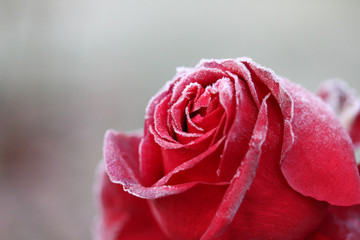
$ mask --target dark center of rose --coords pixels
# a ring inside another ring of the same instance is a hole
[[[219,106],[219,99],[218,92],[213,89],[212,86],[203,87],[198,85],[196,88],[188,88],[188,91],[185,90],[184,93],[188,101],[184,110],[182,117],[181,124],[181,128],[182,132],[187,133],[195,133],[200,134],[204,133],[209,130],[209,127],[215,127],[215,122],[219,122],[221,118],[221,114],[212,114]]]

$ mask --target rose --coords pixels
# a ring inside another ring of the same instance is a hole
[[[355,93],[345,82],[338,80],[333,80],[323,83],[318,92],[319,97],[333,109],[351,137],[355,148],[360,147],[360,100]],[[350,240],[355,240],[360,239],[360,205],[355,205],[346,207],[330,206],[326,214],[319,227],[306,240],[341,240],[345,239]],[[359,170],[360,172],[360,165],[358,165]]]
[[[353,142],[355,148],[360,147],[360,99],[356,95],[355,91],[350,88],[346,83],[338,79],[335,79],[324,82],[321,86],[317,94],[322,100],[330,106],[337,115],[339,119],[349,134]]]
[[[174,80],[170,82],[150,101],[147,110],[143,135],[118,133],[112,130],[106,133],[104,147],[104,156],[107,172],[111,181],[106,180],[100,190],[103,210],[98,231],[99,236],[107,235],[106,239],[124,239],[131,237],[160,239],[303,239],[316,228],[325,214],[328,204],[346,206],[360,203],[360,183],[350,138],[332,111],[316,96],[276,75],[271,71],[246,58],[221,60],[205,60],[193,69],[180,69]],[[126,199],[121,204],[128,207],[118,207],[114,199]],[[136,210],[139,204],[147,223]],[[120,183],[126,192],[119,190]],[[139,236],[145,228],[146,235]],[[118,192],[110,190],[116,187]]]

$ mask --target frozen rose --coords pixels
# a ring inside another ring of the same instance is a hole
[[[355,147],[356,148],[360,147],[360,99],[356,95],[355,91],[348,86],[345,82],[338,79],[334,79],[325,82],[321,85],[317,95],[326,103],[331,107],[338,117],[340,121],[348,132],[352,140]]]
[[[339,119],[343,124],[345,128],[349,133],[352,139],[355,148],[358,148],[360,144],[360,100],[352,89],[344,82],[340,80],[335,79],[326,82],[322,84],[318,92],[319,97],[331,107],[337,115]],[[325,216],[320,225],[307,240],[356,240],[360,239],[360,205],[356,205],[345,207],[334,206],[330,206]],[[359,172],[360,170],[360,164],[359,166]]]
[[[147,109],[143,134],[122,133],[111,130],[106,133],[104,145],[104,156],[107,172],[111,181],[106,180],[99,190],[103,210],[97,234],[105,239],[287,239],[303,239],[317,227],[324,216],[329,205],[348,206],[360,203],[360,183],[351,140],[334,113],[319,98],[285,79],[278,77],[270,70],[261,66],[247,58],[218,60],[204,60],[194,68],[180,68],[176,76],[150,101]],[[124,191],[118,188],[122,184]]]

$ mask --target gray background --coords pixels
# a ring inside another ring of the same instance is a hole
[[[344,78],[354,89],[360,90],[360,60],[360,1],[196,1],[184,0],[180,1],[58,0],[0,0],[0,239],[90,239],[92,221],[95,211],[92,189],[95,168],[102,156],[103,135],[106,129],[130,130],[142,127],[145,107],[150,98],[165,82],[173,77],[177,66],[194,66],[203,58],[228,58],[247,56],[313,91],[321,81],[334,77]]]

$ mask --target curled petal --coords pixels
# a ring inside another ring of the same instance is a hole
[[[214,184],[201,181],[197,181],[173,185],[160,185],[146,186],[142,184],[138,174],[137,173],[137,169],[139,159],[138,156],[138,151],[140,139],[140,135],[126,134],[110,130],[105,134],[104,153],[104,158],[106,165],[106,169],[110,178],[113,183],[117,183],[123,185],[124,190],[140,198],[151,199],[155,199],[178,194],[186,191],[197,185],[227,185],[227,182],[221,182]]]
[[[97,219],[97,223],[95,235],[96,239],[101,240],[140,240],[144,239],[155,240],[164,240],[168,239],[160,229],[152,215],[150,209],[146,200],[135,197],[125,192],[120,184],[112,183],[106,173],[102,162],[98,168],[97,184],[96,193],[99,198],[99,205],[100,213]]]
[[[223,232],[225,229],[231,222],[236,214],[241,203],[255,176],[261,153],[261,149],[266,137],[268,122],[266,99],[268,98],[269,94],[264,100],[259,112],[258,118],[249,144],[249,149],[246,154],[231,182],[220,204],[210,225],[203,236],[202,235],[201,240],[208,240],[212,239]]]
[[[230,129],[226,135],[227,137],[225,146],[221,160],[219,168],[219,175],[223,178],[229,180],[232,178],[235,173],[237,168],[244,157],[248,149],[249,142],[251,138],[258,113],[256,105],[252,99],[248,88],[244,82],[240,80],[235,76],[235,99],[236,103],[235,112],[235,116],[232,124]]]
[[[255,177],[240,206],[233,220],[226,230],[216,239],[227,240],[249,239],[266,240],[270,239],[283,240],[302,240],[317,227],[322,219],[327,208],[327,204],[305,196],[293,190],[288,184],[281,172],[279,165],[279,161],[281,154],[281,147],[283,139],[282,133],[284,126],[280,124],[282,121],[281,111],[274,97],[271,95],[267,102],[268,108],[268,128],[265,141],[262,147],[259,163]]]

